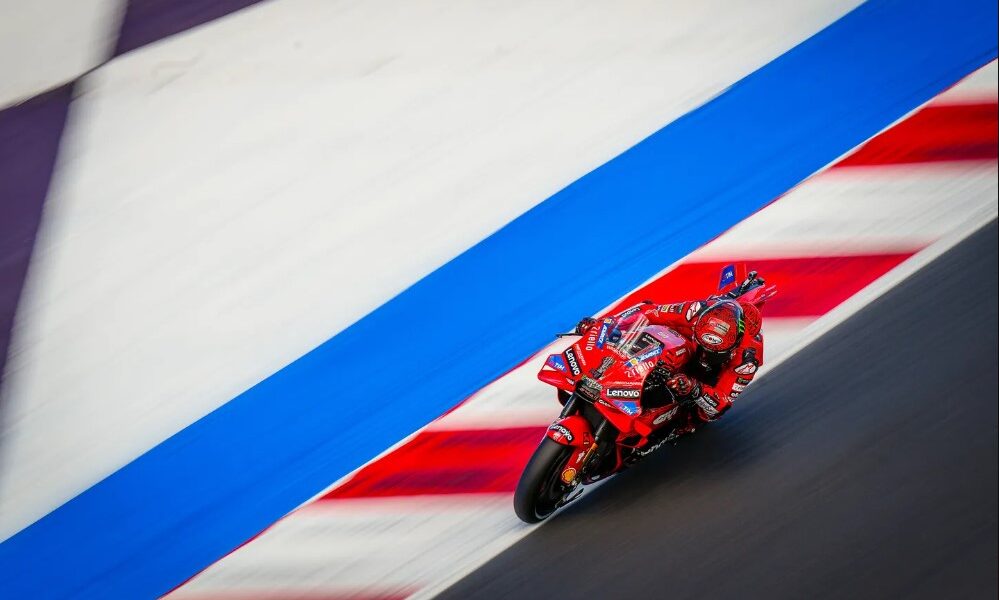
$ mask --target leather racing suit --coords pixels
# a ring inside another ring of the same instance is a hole
[[[698,422],[712,421],[720,417],[753,379],[759,367],[763,362],[763,337],[757,324],[752,330],[746,331],[739,343],[728,352],[720,353],[707,352],[697,341],[693,334],[693,328],[703,310],[722,300],[721,298],[706,299],[661,305],[649,303],[642,309],[651,324],[667,326],[687,338],[693,340],[698,349],[690,361],[684,366],[683,372],[692,382],[682,386],[688,389],[677,389],[677,385],[671,385],[676,393],[696,405],[696,410],[691,412]],[[690,423],[691,431],[694,423]]]

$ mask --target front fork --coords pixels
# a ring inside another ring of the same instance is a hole
[[[580,480],[581,475],[591,458],[596,452],[601,447],[607,442],[607,438],[613,434],[613,429],[608,420],[602,418],[600,423],[592,434],[592,441],[579,444],[571,444],[558,440],[566,445],[573,445],[579,447],[573,454],[567,462],[561,474],[561,479],[564,484],[575,486]],[[559,424],[575,416],[575,409],[579,400],[577,394],[572,394],[565,404],[555,424]],[[587,434],[584,438],[591,438]]]

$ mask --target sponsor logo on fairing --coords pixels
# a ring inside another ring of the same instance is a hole
[[[608,331],[610,326],[609,320],[605,320],[601,326],[596,342],[596,347],[600,349],[604,348],[607,338]]]
[[[736,383],[745,385],[750,383],[751,381],[752,380],[748,378],[738,377],[736,379]]]
[[[734,265],[729,265],[724,267],[721,274],[719,285],[719,291],[728,285],[735,283],[736,275],[736,270]]]
[[[559,355],[551,355],[546,362],[547,365],[557,370],[562,372],[566,372],[567,368],[564,359]]]
[[[633,416],[639,413],[639,409],[636,402],[615,400],[613,403],[617,408],[629,416]]]
[[[637,382],[630,378],[620,378],[609,381],[604,381],[604,387],[619,387],[630,388],[634,386]]]
[[[577,358],[571,347],[564,352],[564,353],[568,366],[571,372],[575,376],[580,375],[581,371]]]
[[[560,436],[569,442],[573,442],[573,436],[569,429],[559,424],[553,424],[548,428],[555,433],[555,438]]]
[[[601,361],[600,366],[592,372],[593,377],[597,379],[601,378],[604,374],[615,362],[613,358],[609,357],[604,357]]]
[[[562,481],[567,484],[570,484],[575,479],[577,472],[575,468],[571,467],[567,467],[562,474]]]
[[[635,378],[643,377],[649,373],[655,366],[656,362],[650,360],[635,366],[629,369],[626,369],[624,373],[626,377],[634,379]]]
[[[591,328],[589,334],[587,335],[585,349],[587,351],[591,351],[595,348],[599,349],[603,349],[606,343],[611,326],[615,320],[611,318],[603,319],[600,329]]]
[[[658,345],[641,354],[632,358],[627,361],[626,365],[632,368],[662,353],[662,347]]]
[[[732,388],[733,392],[739,393],[745,390],[745,385],[737,384],[733,384]]]
[[[602,385],[590,377],[583,376],[577,388],[578,392],[590,399],[596,399],[600,397],[603,389]]]
[[[665,422],[674,416],[678,410],[679,407],[675,407],[671,409],[656,417],[652,422],[653,425],[659,425]]]
[[[606,394],[608,398],[639,398],[641,393],[638,389],[630,389],[614,388],[612,389],[607,389]]]
[[[644,457],[649,455],[668,443],[679,437],[679,435],[676,431],[672,431],[662,440],[652,446],[639,450],[635,451],[635,456]]]

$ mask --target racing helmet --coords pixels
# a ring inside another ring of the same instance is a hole
[[[693,340],[708,352],[718,354],[728,352],[737,346],[741,341],[745,332],[744,311],[740,304],[734,300],[724,299],[709,306],[702,311],[693,327]]]

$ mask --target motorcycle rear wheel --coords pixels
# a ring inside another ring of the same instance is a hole
[[[562,471],[574,449],[545,437],[532,456],[521,476],[514,495],[514,508],[518,517],[526,523],[537,523],[547,518],[559,508],[574,488],[563,483],[561,479]]]

